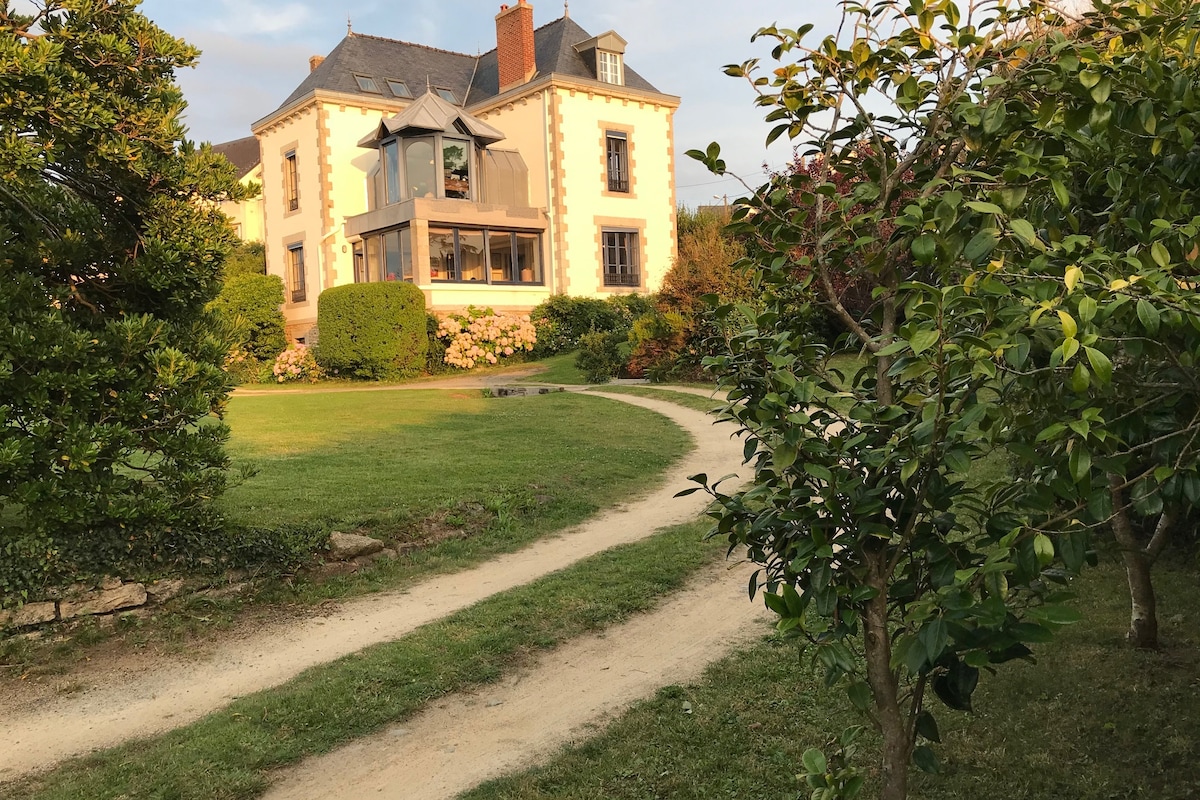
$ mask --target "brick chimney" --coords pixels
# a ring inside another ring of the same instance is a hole
[[[325,61],[325,56],[318,55],[314,55],[309,58],[310,72],[315,71]]]
[[[517,4],[512,6],[502,5],[500,12],[496,17],[498,70],[499,74],[499,88],[501,92],[527,82],[533,77],[537,69],[535,58],[533,14],[533,7],[524,0],[518,0]]]

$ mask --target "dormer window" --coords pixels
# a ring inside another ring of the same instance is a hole
[[[597,50],[597,78],[602,82],[618,85],[623,85],[623,72],[622,57],[620,53],[601,50]]]
[[[440,98],[458,106],[458,101],[454,92],[448,88],[435,87],[435,91]]]
[[[411,99],[412,95],[405,82],[400,80],[392,79],[387,79],[386,82],[392,94],[398,98]]]
[[[367,93],[382,94],[382,93],[373,77],[357,74],[353,75],[360,90]]]

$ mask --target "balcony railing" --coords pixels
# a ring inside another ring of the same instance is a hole
[[[641,286],[640,273],[615,273],[607,272],[604,277],[604,285],[609,286]]]

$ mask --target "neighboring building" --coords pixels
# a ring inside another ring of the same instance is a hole
[[[214,151],[223,155],[234,165],[238,172],[238,179],[242,184],[262,183],[262,167],[258,140],[253,136],[212,146]],[[245,241],[263,242],[265,238],[263,217],[264,205],[262,193],[246,202],[222,202],[219,207],[231,220],[239,237]]]
[[[313,56],[309,75],[278,109],[251,126],[262,153],[261,176],[268,272],[284,277],[289,335],[304,339],[316,320],[317,296],[325,288],[358,281],[409,280],[419,285],[433,311],[460,310],[471,304],[524,312],[556,293],[591,296],[656,290],[676,254],[673,115],[680,99],[660,92],[624,63],[626,42],[613,31],[593,37],[567,16],[534,30],[532,6],[522,0],[496,15],[497,49],[477,57],[350,32],[327,57]]]

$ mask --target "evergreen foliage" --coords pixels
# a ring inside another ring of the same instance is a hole
[[[241,348],[251,358],[259,362],[271,361],[286,348],[285,321],[281,308],[284,301],[284,288],[282,280],[278,276],[246,272],[227,277],[218,296],[211,305],[212,309],[222,315],[240,334]]]
[[[425,365],[428,342],[424,295],[415,285],[405,282],[351,284],[327,289],[320,295],[318,303],[318,323],[319,339],[316,348],[317,362],[327,374],[373,380],[393,380],[419,373]]]

